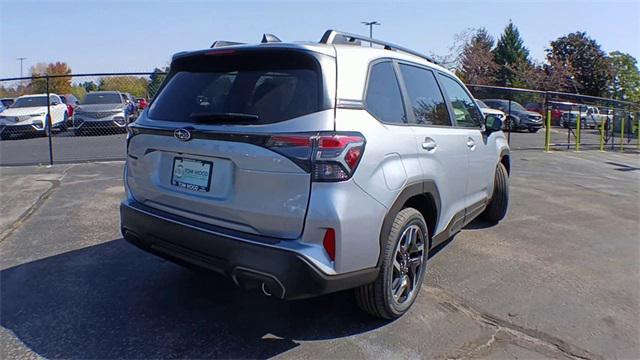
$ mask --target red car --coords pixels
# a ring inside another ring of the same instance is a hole
[[[137,98],[136,101],[138,108],[138,109],[142,110],[146,108],[148,105],[148,103],[146,99],[142,98]]]

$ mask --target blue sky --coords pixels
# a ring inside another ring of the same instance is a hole
[[[22,1],[0,0],[0,78],[19,76],[20,67],[16,57],[27,57],[24,67],[27,74],[30,66],[38,62],[66,61],[75,73],[131,71],[151,71],[154,67],[166,65],[172,54],[179,51],[208,47],[216,39],[257,42],[265,31],[274,33],[284,40],[318,40],[326,29],[333,28],[366,34],[368,30],[360,22],[366,20],[377,20],[383,25],[374,29],[374,36],[412,48],[427,54],[446,55],[456,35],[468,28],[486,27],[493,36],[498,36],[510,19],[516,23],[534,60],[543,60],[550,41],[562,35],[579,30],[585,31],[600,43],[605,51],[620,50],[640,59],[640,1],[411,1],[407,2],[375,1],[364,2],[308,1],[287,2],[273,1],[250,2],[244,1],[100,1]]]

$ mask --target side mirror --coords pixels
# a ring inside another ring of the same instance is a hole
[[[487,114],[485,117],[485,125],[484,123],[486,133],[489,134],[493,132],[499,131],[502,129],[503,123],[501,119],[497,116],[494,114]]]

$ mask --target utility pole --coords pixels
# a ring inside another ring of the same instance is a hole
[[[23,64],[24,60],[28,59],[25,57],[19,57],[16,59],[20,61],[20,77],[23,77]]]
[[[369,26],[369,36],[372,40],[373,36],[373,30],[372,30],[374,25],[380,25],[382,24],[377,21],[373,21],[367,22],[363,21],[362,24],[366,26]],[[370,41],[370,47],[372,47],[372,43]]]

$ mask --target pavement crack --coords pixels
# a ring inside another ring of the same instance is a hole
[[[440,302],[448,308],[454,308],[458,312],[462,313],[483,326],[495,329],[493,335],[488,339],[474,346],[465,346],[463,351],[459,351],[454,355],[446,357],[452,359],[473,358],[489,352],[494,344],[507,342],[526,349],[534,351],[549,357],[576,359],[603,359],[603,357],[573,345],[561,339],[534,329],[528,329],[482,311],[469,304],[464,300],[448,293],[443,289],[431,286],[426,290]]]
[[[53,193],[56,189],[60,188],[61,180],[35,180],[38,181],[48,182],[52,185],[39,196],[37,200],[3,231],[0,234],[0,243],[7,239],[31,217],[46,201]]]

